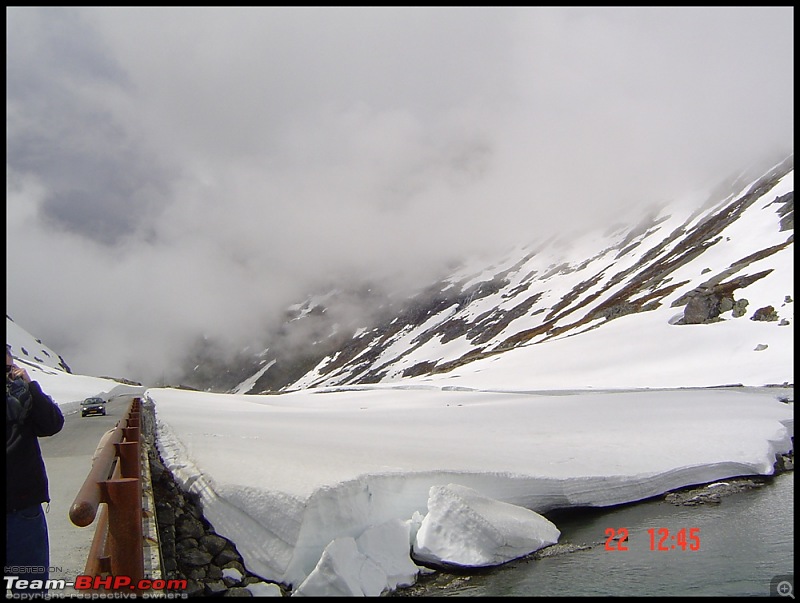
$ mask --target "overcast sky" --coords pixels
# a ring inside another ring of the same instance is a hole
[[[405,283],[428,279],[442,263],[466,254],[533,240],[564,228],[620,218],[631,206],[663,201],[707,185],[752,162],[793,151],[793,7],[659,8],[430,8],[424,7],[318,8],[7,7],[7,312],[16,322],[60,353],[76,372],[145,378],[154,366],[176,363],[181,351],[199,332],[243,342],[325,279],[391,276]]]

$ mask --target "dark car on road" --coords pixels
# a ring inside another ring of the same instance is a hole
[[[106,416],[106,401],[99,397],[90,397],[81,402],[81,414],[83,418],[90,415],[99,415]]]

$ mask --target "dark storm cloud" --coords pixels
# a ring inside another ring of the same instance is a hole
[[[42,219],[53,225],[106,244],[112,244],[132,234],[146,217],[150,217],[167,187],[163,167],[150,159],[123,124],[118,123],[103,102],[102,92],[106,87],[129,93],[129,83],[123,70],[115,61],[96,33],[81,17],[77,8],[33,8],[12,12],[14,26],[8,28],[7,87],[7,167],[23,173],[36,173],[52,192],[41,204]]]
[[[472,253],[503,250],[515,242],[528,243],[569,228],[616,221],[637,206],[664,201],[708,186],[751,163],[793,150],[793,9],[789,7],[295,7],[22,7],[7,8],[7,122],[8,308],[13,318],[63,354],[77,370],[122,374],[134,366],[143,371],[180,357],[182,349],[202,331],[238,346],[324,281],[423,283],[449,262]]]

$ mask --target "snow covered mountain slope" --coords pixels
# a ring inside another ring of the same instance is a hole
[[[793,384],[793,154],[759,177],[736,183],[703,206],[672,204],[651,213],[636,224],[572,238],[557,238],[516,250],[492,265],[464,268],[400,304],[375,297],[369,323],[345,327],[326,316],[342,292],[298,306],[285,328],[313,333],[304,353],[286,357],[266,351],[243,373],[231,391],[247,393],[405,381],[422,383],[433,374],[449,377],[455,386],[503,388],[503,372],[528,375],[523,384],[532,389],[659,387],[676,379],[659,371],[663,358],[677,355],[708,369],[685,386]],[[644,338],[656,338],[661,343],[657,357],[642,344]],[[629,371],[631,363],[647,365],[643,371]],[[732,348],[729,343],[733,329],[739,344]],[[360,292],[367,305],[373,292]],[[701,328],[703,345],[697,345],[697,330]]]
[[[16,324],[11,317],[7,316],[6,341],[7,345],[11,345],[12,356],[23,366],[27,363],[33,363],[71,373],[70,368],[61,356],[48,347],[39,339],[34,337],[23,328]]]

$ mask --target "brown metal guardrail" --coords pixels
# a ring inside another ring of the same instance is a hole
[[[69,512],[70,519],[75,526],[84,527],[90,525],[97,517],[98,521],[84,572],[87,576],[129,576],[131,585],[137,585],[144,576],[142,485],[140,439],[140,420],[141,398],[133,398],[126,413],[113,430],[106,433],[97,448],[89,474],[77,495]]]

